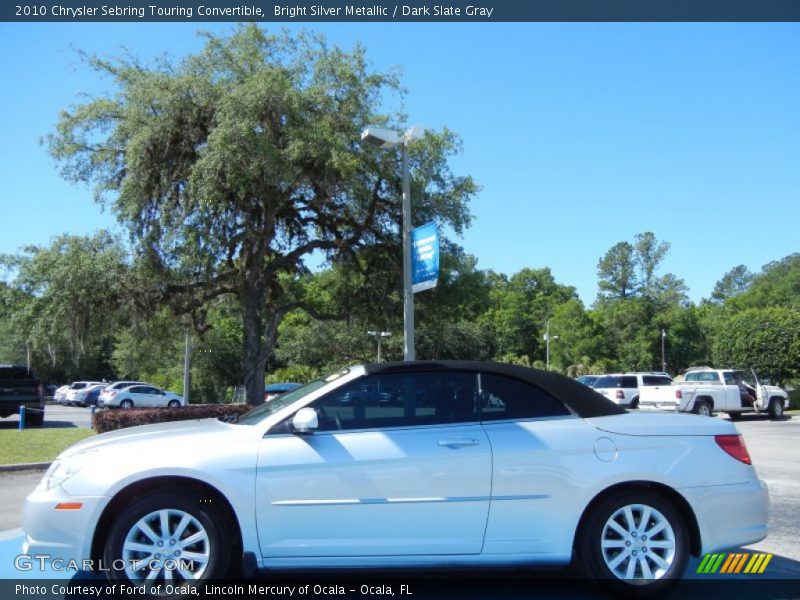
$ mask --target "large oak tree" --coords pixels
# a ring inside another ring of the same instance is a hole
[[[400,90],[395,74],[372,71],[360,46],[346,52],[311,34],[270,34],[253,24],[240,26],[230,37],[208,36],[203,50],[178,62],[163,59],[146,65],[126,55],[110,59],[87,57],[90,67],[111,79],[113,91],[63,111],[55,133],[48,138],[50,153],[61,162],[65,177],[94,184],[97,201],[107,204],[132,233],[140,268],[135,282],[143,302],[167,302],[176,314],[190,314],[199,331],[204,328],[204,309],[217,297],[232,295],[239,304],[244,326],[244,379],[249,403],[259,403],[263,396],[264,372],[282,317],[297,304],[290,281],[305,268],[304,259],[317,252],[332,262],[366,244],[398,242],[400,175],[395,154],[360,147],[361,129],[370,124],[395,127],[402,119],[375,113],[375,108]],[[446,160],[457,148],[456,138],[447,131],[428,134],[411,149],[415,209],[459,231],[470,219],[465,204],[476,188],[470,178],[452,176]]]

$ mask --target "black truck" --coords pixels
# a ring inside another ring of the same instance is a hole
[[[0,417],[6,417],[19,413],[21,407],[25,406],[25,426],[41,426],[44,419],[45,404],[42,384],[33,371],[24,366],[16,365],[0,365]]]

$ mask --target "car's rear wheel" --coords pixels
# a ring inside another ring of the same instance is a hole
[[[139,499],[124,508],[110,531],[105,543],[103,556],[105,564],[113,566],[108,572],[112,578],[133,585],[161,585],[162,594],[167,584],[176,587],[201,586],[203,582],[224,576],[230,560],[230,544],[225,541],[226,537],[224,522],[215,508],[209,504],[204,504],[198,499],[177,492],[170,494],[153,494]]]
[[[167,405],[170,408],[176,408],[181,406],[180,401],[172,399],[174,400],[170,400]]]
[[[126,410],[133,408],[134,405],[132,400],[128,399],[125,399],[120,402],[120,405],[119,405],[121,409]]]
[[[698,415],[710,417],[713,416],[713,410],[711,404],[705,401],[698,401],[695,405],[692,412]]]
[[[741,419],[742,415],[740,412],[729,412],[728,415],[731,421],[738,421]]]
[[[578,553],[589,576],[601,580],[615,593],[630,596],[643,596],[662,592],[675,583],[682,575],[686,567],[689,552],[687,528],[681,514],[663,497],[647,490],[630,490],[620,492],[603,500],[592,509],[578,543]]]

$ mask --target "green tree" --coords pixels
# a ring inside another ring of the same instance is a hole
[[[377,243],[396,232],[399,219],[399,174],[393,153],[362,149],[356,141],[366,124],[392,124],[391,119],[372,110],[399,87],[395,75],[370,71],[362,47],[347,52],[307,33],[270,35],[253,24],[243,25],[227,38],[208,35],[204,50],[176,64],[161,61],[147,67],[128,57],[108,59],[89,57],[89,66],[112,79],[117,92],[74,107],[61,115],[56,133],[48,138],[50,153],[63,164],[63,175],[72,180],[94,182],[96,199],[107,204],[136,237],[137,251],[157,285],[147,289],[157,302],[169,302],[175,313],[191,313],[199,331],[205,329],[205,307],[217,297],[235,297],[243,323],[243,367],[248,403],[262,402],[265,365],[273,351],[280,322],[299,300],[284,284],[303,270],[303,260],[314,252],[323,252],[331,262],[365,244]],[[459,145],[453,133],[430,133],[411,147],[412,191],[420,217],[430,214],[458,231],[469,222],[465,204],[476,189],[470,178],[453,176],[446,162]]]
[[[496,354],[507,360],[512,356],[522,359],[530,365],[538,360],[545,361],[545,346],[543,338],[548,320],[552,318],[558,306],[578,297],[575,288],[557,283],[549,268],[535,269],[525,268],[507,279],[504,275],[492,274],[489,278],[491,285],[491,306],[482,317],[483,321],[492,324],[496,338]]]
[[[746,290],[732,298],[726,305],[738,309],[765,307],[769,306],[800,307],[800,253],[795,253],[780,260],[771,262],[764,266],[761,273],[755,275]]]
[[[712,358],[715,365],[727,368],[754,368],[758,376],[770,378],[779,384],[800,376],[800,313],[797,309],[777,306],[762,308],[753,308],[728,314],[717,320],[712,340]]]
[[[606,298],[628,298],[636,293],[638,285],[635,272],[636,264],[633,245],[624,241],[616,244],[598,261],[598,271],[600,296]]]
[[[745,265],[740,264],[724,274],[722,278],[716,283],[711,295],[711,301],[717,303],[723,303],[727,300],[735,297],[747,291],[753,280],[754,276]]]
[[[34,357],[34,365],[46,378],[67,375],[97,378],[110,375],[109,355],[114,327],[120,323],[120,298],[125,295],[124,280],[129,269],[125,250],[107,231],[101,231],[91,236],[63,235],[55,238],[48,247],[28,246],[19,254],[1,256],[0,260],[13,274],[11,285],[15,291],[8,299],[6,311],[17,330],[17,335],[29,344]]]

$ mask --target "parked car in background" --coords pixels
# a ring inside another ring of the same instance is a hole
[[[84,407],[96,406],[100,394],[108,385],[104,383],[99,383],[101,384],[92,385],[77,391],[74,398],[74,403]]]
[[[148,385],[133,385],[120,389],[111,399],[104,399],[102,396],[98,398],[97,406],[100,408],[105,407],[118,407],[122,409],[164,407],[175,408],[186,405],[182,396]]]
[[[60,404],[73,405],[78,405],[79,403],[76,399],[78,392],[87,388],[98,385],[103,385],[103,382],[95,381],[76,381],[71,384],[63,400]]]
[[[683,575],[689,558],[757,542],[767,535],[768,492],[757,475],[735,423],[683,415],[630,413],[581,384],[558,374],[511,365],[461,361],[409,362],[357,365],[306,385],[229,422],[211,419],[133,427],[87,438],[61,453],[25,503],[23,553],[82,564],[86,559],[127,566],[102,573],[126,585],[170,587],[186,597],[237,566],[249,576],[259,569],[399,567],[565,565],[571,563],[612,588],[617,598],[662,592]],[[354,405],[342,405],[341,397],[367,388],[395,395],[388,403],[377,394]]]
[[[682,383],[654,387],[641,394],[640,409],[647,410],[690,412],[706,416],[712,416],[716,410],[726,412],[732,420],[737,420],[744,414],[768,413],[771,419],[781,419],[789,405],[789,398],[787,392],[776,386],[766,385],[759,380],[754,371],[747,372],[734,369],[713,369],[709,367],[697,367],[687,370]]]
[[[640,387],[671,385],[672,381],[671,377],[663,372],[632,372],[632,373],[601,375],[594,383],[592,387],[599,393],[620,405],[629,408],[638,408],[640,397]]]
[[[301,387],[302,384],[291,382],[286,382],[282,383],[276,383],[268,384],[265,388],[265,401],[270,401],[285,393]]]
[[[0,417],[6,417],[20,413],[21,407],[25,406],[25,426],[41,426],[44,419],[45,404],[42,384],[33,371],[22,365],[0,365]]]
[[[53,396],[53,402],[59,404],[64,404],[66,395],[69,389],[69,384],[65,384],[57,388]]]
[[[593,387],[593,386],[596,381],[601,375],[595,375],[591,374],[589,375],[583,375],[576,378],[576,381],[585,385],[589,387]]]
[[[105,388],[100,394],[98,401],[102,400],[103,405],[108,402],[122,389],[135,385],[142,385],[154,387],[151,383],[140,381],[120,380],[109,384]]]

